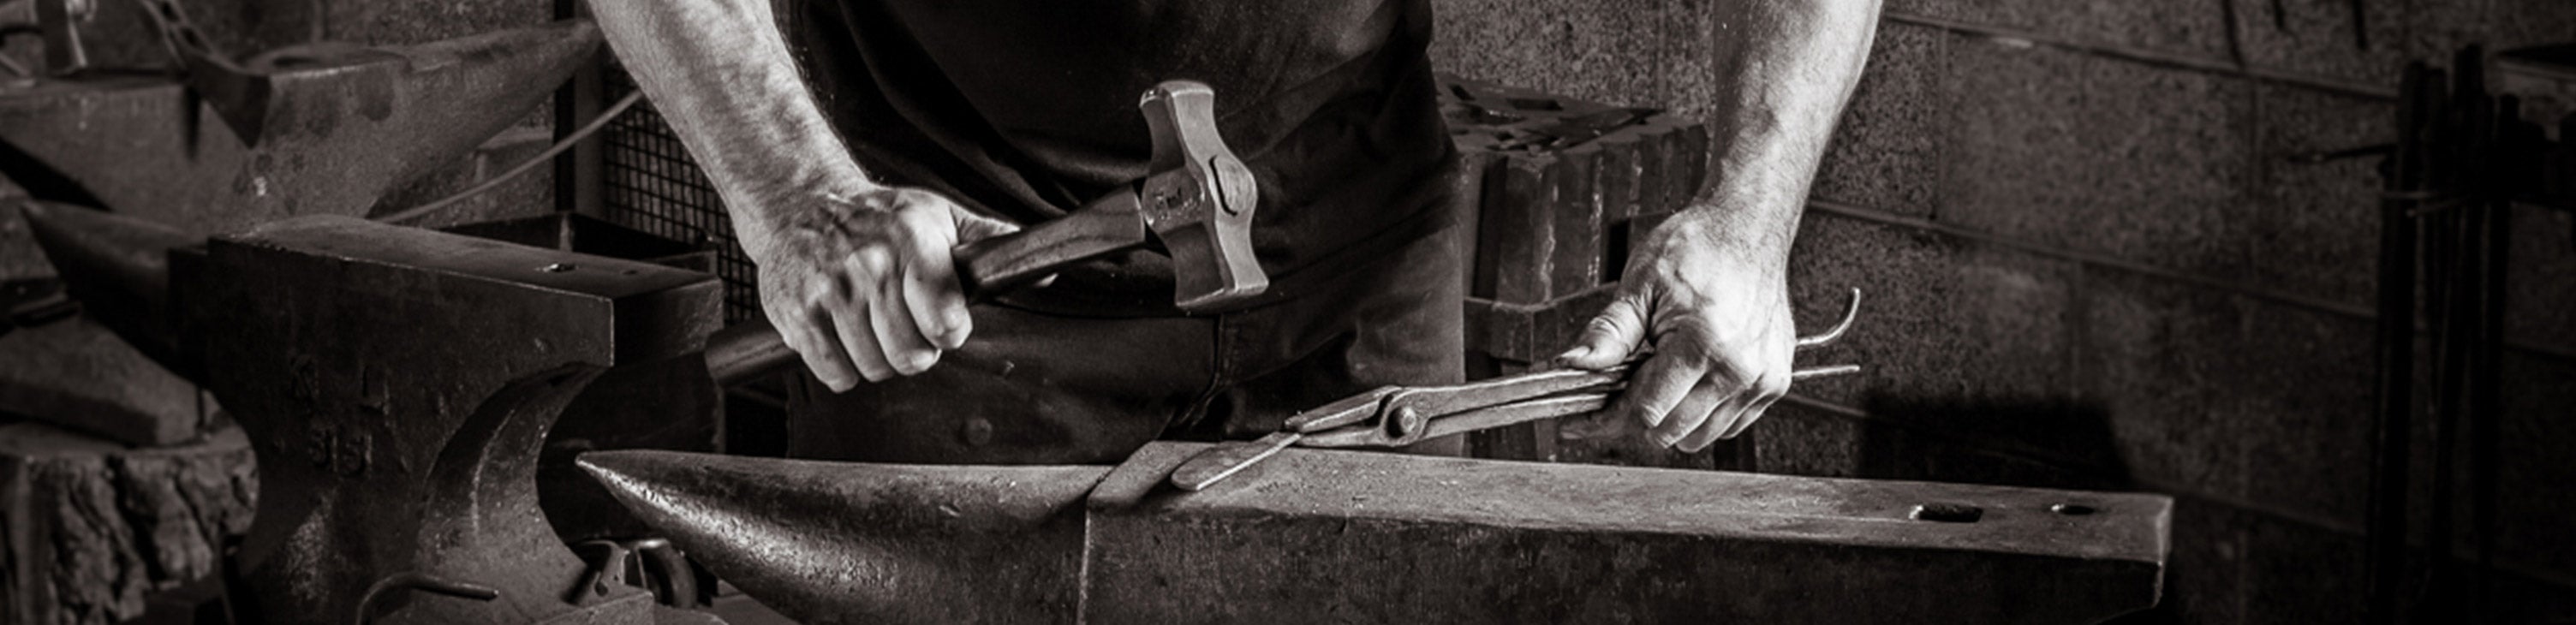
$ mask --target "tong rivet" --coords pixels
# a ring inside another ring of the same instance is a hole
[[[1400,439],[1420,430],[1426,425],[1427,420],[1416,408],[1409,406],[1396,407],[1386,423],[1387,433],[1390,438]]]

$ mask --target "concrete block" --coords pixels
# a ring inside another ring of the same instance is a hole
[[[2368,429],[2355,424],[2371,410],[2370,324],[2365,321],[2213,292],[2151,278],[2100,270],[2091,274],[2084,304],[2087,402],[2106,411],[2127,468],[2142,481],[2229,497],[2264,501],[2282,509],[2358,523],[2364,507],[2370,447]]]
[[[1941,106],[1950,36],[1939,29],[1885,21],[1880,27],[1868,64],[1819,167],[1811,194],[1815,197],[1915,216],[1928,216],[1939,176]]]
[[[2060,23],[2039,25],[2043,30],[2062,33],[2079,42],[2134,47],[2213,60],[2228,58],[2229,48],[2228,0],[2091,0],[2083,2],[2051,2],[2044,5],[2075,13]],[[2240,3],[2236,11],[2261,10]]]
[[[527,26],[552,21],[553,7],[551,3],[526,0],[462,0],[435,3],[379,2],[338,2],[330,4],[325,37],[329,39],[351,41],[374,45],[418,43],[513,27]]]
[[[1870,404],[1896,411],[1918,402],[1951,405],[2077,397],[2073,342],[2079,268],[2072,262],[2035,256],[1909,229],[1827,214],[1809,214],[1790,258],[1791,303],[1801,332],[1818,332],[1839,317],[1853,287],[1865,292],[1858,320],[1840,342],[1799,354],[1798,362],[1810,365],[1854,363],[1864,366],[1862,374],[1801,382],[1794,391],[1847,405]]]
[[[2252,514],[2241,516],[2247,558],[2241,580],[2244,597],[2244,623],[2314,622],[2319,623],[2361,623],[2368,588],[2366,544],[2361,537],[2267,515]]]
[[[2315,163],[2293,161],[2297,155],[2331,152],[2392,141],[2395,111],[2391,102],[2321,92],[2297,87],[2267,84],[2257,88],[2261,117],[2255,197],[2262,208],[2239,213],[2251,242],[2249,273],[2244,275],[2256,284],[2294,294],[2368,307],[2375,299],[2381,181],[2376,171],[2380,158],[2366,157]]]
[[[1663,24],[1673,3],[1667,0],[1616,0],[1602,3],[1565,0],[1442,0],[1434,3],[1435,37],[1430,54],[1435,68],[1481,79],[1522,86],[1594,100],[1652,106],[1661,103]]]
[[[2245,190],[2252,151],[2252,91],[2243,80],[2050,49],[1961,37],[1951,54],[1952,110],[1938,219],[2017,238],[2196,271],[2232,275],[2247,264],[2239,214],[2248,209]]]
[[[2124,258],[2209,275],[2238,275],[2247,267],[2251,244],[2245,234],[2243,215],[2257,210],[2248,193],[2253,158],[2253,90],[2246,80],[2192,71],[2161,68],[2109,58],[2095,58],[2086,62],[2085,122],[2076,128],[2085,152],[2073,156],[2103,176],[2066,222],[2055,224],[2078,249],[2107,252]]]
[[[1886,0],[1884,10],[1895,13],[1901,13],[1976,24],[2034,29],[2042,24],[2066,22],[2072,14],[2068,7],[2055,6],[2068,3],[2047,0]]]
[[[1891,479],[2102,490],[2125,490],[2126,484],[2115,477],[2087,469],[2066,466],[2055,461],[1989,448],[1981,441],[1959,438],[1921,426],[1880,425],[1865,429],[1863,438],[1864,478]]]
[[[2403,0],[2362,0],[2363,14],[2355,18],[2351,0],[2281,0],[2267,3],[2240,4],[2235,15],[2246,62],[2261,68],[2388,86],[2392,92],[2402,67],[2411,57],[2420,17],[2412,15],[2414,3]],[[2455,3],[2436,3],[2446,7]]]
[[[2056,243],[2072,237],[2061,223],[2073,220],[2066,214],[2094,199],[2110,172],[2091,166],[2101,159],[2086,157],[2096,147],[2082,143],[2081,126],[2096,123],[2083,111],[2086,57],[2060,49],[1953,35],[1949,40],[1942,141],[1936,219],[2002,234]]]
[[[1852,418],[1811,408],[1784,400],[1774,405],[1754,428],[1761,430],[1759,470],[1766,473],[1823,477],[1859,477],[1862,466],[1858,446],[1862,424]]]

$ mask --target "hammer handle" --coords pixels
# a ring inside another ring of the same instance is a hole
[[[1145,245],[1146,233],[1137,210],[1137,196],[1131,186],[1101,197],[1081,209],[1019,231],[959,245],[952,253],[959,281],[970,301],[979,302],[1040,280],[1070,265]],[[704,351],[709,372],[721,386],[730,386],[798,362],[797,353],[787,347],[774,327],[763,318],[727,327],[709,338]]]

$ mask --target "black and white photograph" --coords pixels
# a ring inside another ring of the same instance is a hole
[[[2576,3],[2565,0],[0,0],[0,625],[1548,624],[2576,625]]]

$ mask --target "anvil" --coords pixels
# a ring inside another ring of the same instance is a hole
[[[2171,501],[2155,495],[1465,459],[1293,448],[1203,491],[1181,492],[1165,484],[1169,473],[1206,444],[1158,441],[1117,466],[921,466],[802,461],[655,451],[593,452],[579,462],[649,524],[742,591],[801,622],[1188,623],[1443,622],[2088,623],[2152,606],[2159,596]]]
[[[323,45],[265,53],[250,64],[263,97],[226,108],[257,110],[259,135],[243,138],[209,98],[170,76],[98,72],[74,77],[37,79],[30,87],[0,90],[0,173],[38,199],[110,209],[191,232],[226,232],[298,214],[366,215],[375,209],[381,195],[451,161],[522,118],[572,72],[591,60],[601,38],[588,22],[571,21],[408,46],[368,48]]]

